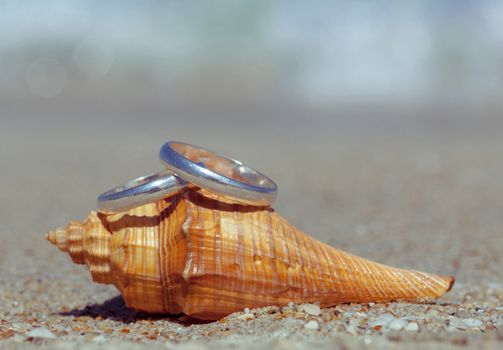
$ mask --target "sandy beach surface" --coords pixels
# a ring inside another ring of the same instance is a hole
[[[3,124],[0,133],[0,349],[99,349],[192,349],[201,348],[239,349],[426,348],[501,348],[503,340],[503,137],[493,130],[436,130],[421,133],[399,130],[391,132],[346,132],[333,123],[330,127],[288,126],[265,131],[258,126],[243,127],[230,124],[227,128],[196,125],[126,127],[121,124],[90,128],[83,124],[60,126],[36,122]],[[156,156],[160,145],[170,139],[200,144],[245,161],[273,177],[279,185],[280,193],[275,208],[294,225],[321,241],[348,252],[389,265],[457,276],[453,290],[434,303],[424,304],[397,303],[340,305],[318,311],[312,306],[292,305],[253,310],[244,310],[216,322],[200,323],[181,315],[147,315],[127,308],[115,287],[93,283],[87,268],[72,263],[68,255],[60,252],[45,240],[45,233],[74,219],[83,219],[95,206],[95,197],[106,189],[161,168]]]

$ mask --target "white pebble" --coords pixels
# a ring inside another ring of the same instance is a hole
[[[318,305],[314,304],[302,304],[301,306],[301,310],[310,315],[314,316],[318,316],[320,313],[320,308]]]
[[[417,323],[415,322],[411,322],[409,323],[405,326],[405,330],[415,332],[413,331],[417,332],[419,329],[419,327]]]
[[[34,328],[25,334],[29,337],[37,338],[41,338],[52,339],[57,337],[50,331],[46,328],[40,327],[42,328]]]
[[[368,324],[372,327],[379,326],[386,326],[391,322],[396,319],[392,314],[386,313],[381,315],[376,319]]]
[[[483,324],[483,322],[479,320],[472,318],[466,318],[468,319],[463,319],[462,321],[466,327],[471,328],[478,328],[482,326]]]
[[[312,320],[308,322],[304,325],[304,329],[305,328],[309,330],[317,330],[319,329],[319,325],[317,321]]]
[[[248,308],[244,308],[243,312],[244,310],[244,313],[249,314],[250,313],[250,309]]]
[[[388,328],[392,330],[398,330],[396,331],[403,329],[408,323],[406,320],[402,319],[393,319],[387,326]]]

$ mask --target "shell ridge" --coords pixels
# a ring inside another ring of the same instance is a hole
[[[182,231],[185,236],[187,243],[187,257],[182,275],[185,280],[188,281],[195,261],[195,254],[194,250],[193,243],[189,238],[190,230],[190,226],[194,220],[194,213],[192,209],[191,211],[191,206],[190,201],[187,206],[187,215],[185,220],[182,226]]]
[[[303,269],[304,263],[304,258],[301,252],[299,241],[299,237],[297,237],[296,230],[294,227],[289,227],[289,237],[293,245],[292,249],[296,254],[295,272],[297,273],[302,291],[302,297],[306,297],[308,293],[308,281]]]
[[[330,286],[327,292],[329,293],[331,292],[336,294],[340,293],[340,289],[337,283],[339,279],[338,273],[333,260],[330,256],[328,250],[328,246],[324,244],[323,244],[321,245],[320,245],[323,256],[325,260],[328,264],[327,269],[325,273],[329,284]]]
[[[271,264],[272,272],[271,292],[276,295],[277,281],[281,283],[280,279],[281,277],[278,270],[278,263],[277,259],[278,257],[276,251],[276,241],[275,236],[272,231],[274,226],[273,223],[273,219],[272,215],[266,215],[267,221],[267,239],[266,243],[272,258]],[[281,284],[279,287],[281,288]]]
[[[251,220],[251,216],[247,215],[244,215],[245,221],[249,228],[249,233],[248,231],[246,235],[246,239],[244,247],[249,246],[250,248],[248,255],[249,257],[249,264],[252,268],[251,279],[252,286],[251,288],[253,293],[255,294],[259,293],[260,288],[261,290],[260,280],[258,281],[259,275],[255,261],[256,251],[256,239],[254,239],[255,235],[255,225],[253,225]],[[251,244],[246,244],[247,241]],[[247,253],[245,250],[245,254]]]
[[[322,243],[309,237],[310,239],[308,240],[310,247],[310,252],[314,252],[311,254],[311,258],[314,262],[315,267],[314,272],[316,276],[314,280],[316,285],[318,286],[318,293],[323,294],[327,289],[324,280],[322,270],[320,266],[320,262],[319,260],[321,257],[319,247]]]
[[[375,269],[375,270],[382,271],[383,267],[380,265],[372,265],[368,263],[369,262],[363,259],[359,259],[359,262],[366,272],[367,276],[369,276],[369,277],[374,275],[371,269],[371,267]],[[385,295],[386,293],[386,287],[384,282],[382,278],[378,277],[381,276],[378,274],[374,279],[375,286],[377,290],[380,295]]]
[[[222,275],[222,253],[221,248],[222,240],[221,233],[220,212],[218,210],[210,212],[214,225],[213,229],[211,230],[214,237],[213,239],[214,243],[215,261],[214,260],[216,274]],[[224,287],[222,279],[218,279],[217,289],[218,287],[221,291]],[[221,313],[220,307],[221,303],[215,303],[215,309],[217,313]]]

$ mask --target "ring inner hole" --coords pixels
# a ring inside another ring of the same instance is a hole
[[[273,188],[271,181],[252,169],[243,165],[238,162],[231,160],[208,151],[204,149],[182,144],[172,144],[173,149],[174,149],[189,160],[195,163],[219,174],[235,180],[257,186],[264,187]]]

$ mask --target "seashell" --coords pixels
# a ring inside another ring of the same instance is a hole
[[[243,309],[295,303],[318,303],[323,307],[352,302],[365,303],[397,300],[424,301],[438,298],[452,287],[455,278],[409,270],[395,268],[372,262],[326,245],[308,236],[290,224],[270,207],[257,207],[235,204],[215,195],[190,189],[168,198],[132,209],[124,213],[108,214],[93,211],[83,222],[72,221],[67,226],[48,233],[46,238],[62,251],[67,252],[75,263],[87,265],[95,282],[116,285],[128,306],[135,309],[155,313],[184,313],[193,318],[213,320]]]

